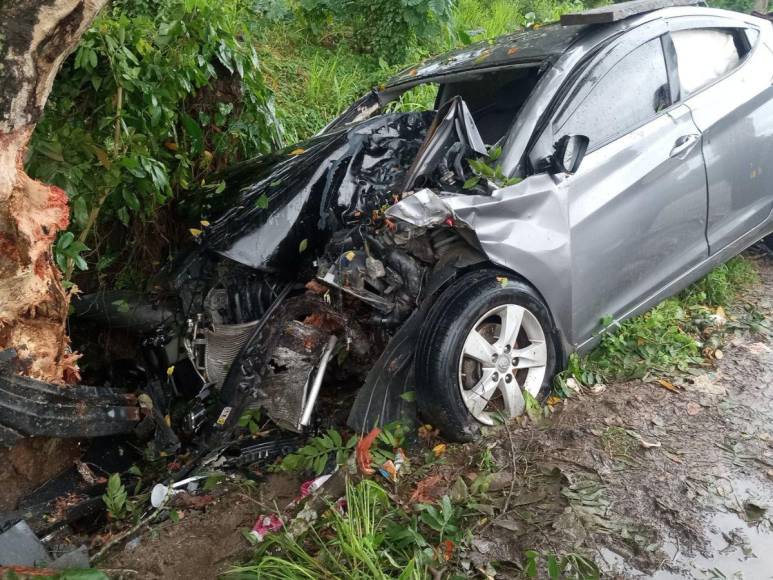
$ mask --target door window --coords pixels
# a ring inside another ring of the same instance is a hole
[[[565,135],[586,135],[589,139],[589,149],[593,149],[636,128],[670,105],[666,66],[660,39],[656,38],[640,46],[624,57],[604,75],[584,98],[558,130],[554,134],[558,137]]]
[[[741,57],[736,36],[733,29],[692,29],[673,32],[672,37],[676,52],[682,98],[704,87],[733,69],[740,63]]]

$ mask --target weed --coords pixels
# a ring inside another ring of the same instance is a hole
[[[300,471],[307,470],[312,471],[317,475],[322,474],[332,455],[337,466],[345,463],[357,441],[357,436],[353,435],[345,443],[339,432],[334,429],[329,429],[326,434],[311,439],[307,445],[301,448],[296,452],[285,456],[280,465],[280,469],[287,471]]]
[[[567,369],[558,375],[555,382],[556,392],[560,395],[567,395],[567,379],[572,378],[582,385],[591,385],[598,382],[643,378],[653,373],[663,374],[675,371],[683,371],[703,361],[702,351],[705,342],[711,352],[721,341],[721,333],[714,333],[711,329],[715,316],[715,309],[728,306],[739,292],[757,280],[757,274],[752,264],[740,256],[717,268],[678,295],[664,301],[646,313],[621,323],[614,330],[611,319],[602,320],[602,326],[608,328],[601,337],[600,345],[586,357],[570,356]]]
[[[128,498],[127,492],[118,473],[114,473],[109,477],[106,492],[102,497],[109,514],[114,520],[120,520],[127,519],[135,510],[135,506]]]
[[[272,535],[260,546],[254,563],[232,570],[232,574],[278,580],[303,578],[346,579],[354,580],[400,578],[404,580],[425,578],[425,562],[431,560],[433,553],[427,541],[418,530],[419,523],[391,504],[387,492],[373,481],[365,480],[356,485],[347,484],[345,509],[331,508],[304,537],[297,539],[283,533]]]
[[[593,561],[585,557],[575,553],[560,555],[547,553],[541,554],[533,550],[528,550],[525,554],[526,561],[524,568],[525,575],[530,578],[537,577],[542,569],[541,562],[545,566],[544,570],[550,580],[575,578],[579,580],[594,580],[600,578],[600,572]]]

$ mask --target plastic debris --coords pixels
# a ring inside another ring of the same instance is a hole
[[[300,490],[300,498],[304,498],[320,489],[324,484],[333,474],[326,474],[305,482],[301,485]]]
[[[252,529],[248,534],[258,542],[262,542],[265,537],[271,533],[276,532],[282,528],[284,524],[278,516],[274,514],[268,515],[260,515],[256,521]]]
[[[379,469],[379,473],[388,480],[395,482],[398,480],[399,473],[406,460],[406,456],[402,449],[397,449],[394,460],[386,460]]]

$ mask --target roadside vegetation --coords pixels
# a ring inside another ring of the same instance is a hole
[[[723,357],[721,348],[725,334],[735,329],[737,323],[728,319],[726,310],[738,293],[758,280],[753,264],[742,257],[737,257],[719,267],[678,295],[664,301],[646,313],[612,327],[602,334],[599,345],[588,355],[582,358],[572,354],[567,370],[556,379],[556,387],[559,394],[566,396],[571,390],[568,380],[573,380],[575,385],[588,386],[614,381],[654,378],[667,381],[667,377],[675,373],[687,371],[691,366],[700,364],[706,359]],[[601,325],[608,326],[611,321],[605,320]],[[753,324],[753,312],[749,322]]]

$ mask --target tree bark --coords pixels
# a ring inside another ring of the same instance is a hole
[[[69,306],[69,296],[62,286],[61,275],[52,258],[52,245],[58,233],[69,225],[68,196],[62,189],[35,181],[24,173],[23,163],[29,138],[41,116],[55,77],[64,60],[107,0],[0,0],[0,351],[11,348],[16,350],[18,372],[49,382],[70,383],[78,381],[77,356],[70,352],[65,324]]]

